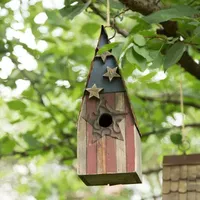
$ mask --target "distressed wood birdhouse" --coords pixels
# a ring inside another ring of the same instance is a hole
[[[140,135],[131,107],[124,83],[121,76],[115,57],[108,51],[98,56],[98,50],[105,45],[109,43],[109,39],[103,26],[102,26],[100,36],[96,50],[94,59],[93,59],[84,94],[80,113],[78,123],[78,128],[77,141],[78,145],[77,150],[78,164],[77,171],[79,176],[86,185],[108,185],[141,183],[141,142]]]
[[[163,200],[200,200],[200,154],[193,154],[191,155],[169,156],[165,156],[163,162]]]

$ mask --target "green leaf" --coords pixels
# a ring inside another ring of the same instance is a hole
[[[146,59],[144,58],[136,52],[135,51],[133,48],[130,48],[127,50],[126,57],[129,63],[130,62],[132,64],[136,64],[137,66],[137,68],[141,69],[143,72],[146,68]]]
[[[100,28],[99,24],[95,23],[87,23],[83,25],[81,29],[81,33],[85,33],[89,35],[89,36],[93,36],[99,29]]]
[[[134,44],[133,48],[135,51],[136,52],[148,61],[151,61],[152,59],[149,55],[149,51],[144,47],[139,47],[135,45]]]
[[[194,34],[197,36],[199,36],[200,34],[200,26],[199,26],[194,30]]]
[[[167,52],[165,57],[164,64],[164,69],[165,71],[171,66],[175,64],[179,61],[183,54],[185,50],[185,44],[181,42],[176,42],[178,43],[173,44]]]
[[[19,100],[14,100],[7,103],[7,104],[10,109],[15,110],[24,110],[26,108],[26,104]]]
[[[162,66],[164,58],[162,54],[159,52],[156,57],[153,61],[151,66],[149,67],[152,69],[160,68]]]
[[[150,23],[158,23],[170,20],[170,19],[182,17],[191,17],[195,15],[196,14],[200,13],[199,11],[189,6],[184,5],[180,5],[167,9],[160,10],[142,18],[147,22]]]
[[[100,55],[105,52],[112,49],[113,48],[122,43],[118,42],[112,42],[114,43],[107,44],[103,46],[103,47],[99,49],[98,54]]]
[[[91,1],[86,2],[88,3],[79,3],[73,6],[69,5],[66,5],[62,10],[61,8],[60,12],[63,17],[67,17],[67,18],[72,20],[75,16],[79,14],[84,10],[90,5]]]
[[[139,46],[144,46],[146,44],[146,40],[145,39],[142,35],[138,34],[135,34],[133,37],[134,43],[138,45]]]
[[[4,137],[0,142],[0,153],[3,154],[9,154],[14,151],[13,150],[13,149],[15,145],[15,141],[14,141],[7,137]]]
[[[182,143],[182,135],[179,133],[175,133],[177,134],[171,134],[170,137],[171,140],[174,144],[179,145]]]
[[[28,134],[23,135],[23,138],[30,148],[35,148],[41,146],[39,142],[38,142],[36,138],[34,138],[31,134],[27,133]]]

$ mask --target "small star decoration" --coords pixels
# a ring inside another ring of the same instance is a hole
[[[99,99],[100,98],[99,94],[102,89],[103,91],[103,88],[97,88],[96,84],[95,84],[91,87],[93,88],[89,88],[85,89],[89,92],[89,99],[93,97],[95,97]]]
[[[108,51],[101,54],[102,55],[98,55],[95,57],[100,57],[104,63],[105,63],[107,56],[113,55]]]
[[[120,77],[120,76],[117,72],[118,67],[113,68],[107,67],[107,72],[102,76],[107,77],[108,77],[110,82],[111,82],[114,77]]]

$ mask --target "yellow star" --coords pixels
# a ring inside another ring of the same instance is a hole
[[[105,63],[107,56],[113,55],[108,51],[103,53],[100,55],[95,56],[97,57],[101,57],[102,61]]]
[[[100,98],[99,93],[102,89],[103,91],[103,88],[97,88],[96,84],[95,84],[91,87],[93,88],[89,88],[85,89],[89,92],[89,98],[94,97],[98,98],[99,99]]]
[[[120,77],[120,76],[117,72],[118,67],[113,68],[107,67],[107,72],[102,76],[107,77],[108,77],[110,82],[111,82],[114,77]]]

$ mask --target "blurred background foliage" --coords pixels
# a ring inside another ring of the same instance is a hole
[[[0,131],[0,199],[5,200],[67,200],[74,200],[83,199],[92,200],[117,199],[122,200],[161,199],[161,172],[163,155],[182,154],[181,147],[182,143],[181,126],[183,122],[180,110],[180,79],[183,83],[185,135],[191,146],[186,153],[198,153],[200,139],[198,133],[200,126],[200,94],[198,78],[184,71],[180,66],[176,64],[186,49],[195,61],[199,64],[200,31],[198,11],[200,4],[196,1],[186,1],[162,0],[165,6],[179,6],[175,16],[171,9],[145,17],[136,12],[124,11],[125,6],[116,0],[111,0],[111,20],[115,19],[115,25],[118,32],[112,42],[116,42],[113,51],[119,61],[142,136],[143,181],[141,185],[93,187],[86,187],[79,179],[76,174],[76,125],[85,83],[99,35],[101,24],[106,25],[106,1],[42,0],[1,0],[0,5],[0,115],[1,122]],[[179,36],[173,37],[162,36],[157,33],[163,16],[178,23]],[[112,37],[113,29],[108,29],[108,35]],[[197,13],[197,17],[193,18],[191,13]]]

